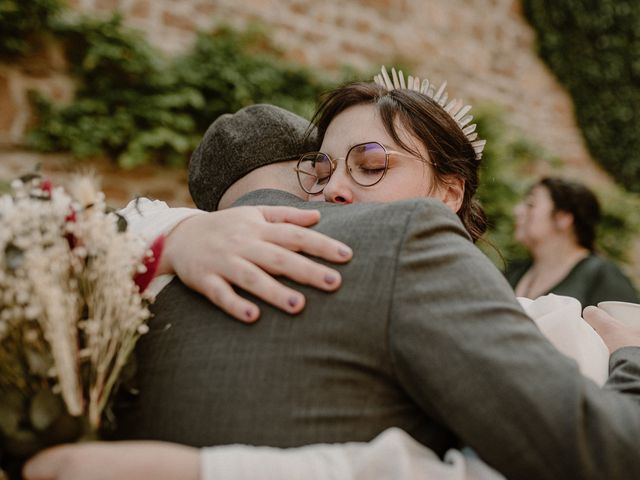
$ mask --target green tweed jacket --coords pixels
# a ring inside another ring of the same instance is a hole
[[[175,279],[158,297],[150,330],[137,347],[140,397],[121,415],[122,437],[164,440],[199,446],[235,443],[289,447],[321,442],[368,441],[390,426],[400,427],[440,454],[459,445],[470,445],[485,461],[511,479],[640,478],[640,354],[637,348],[624,348],[612,357],[612,377],[604,390],[580,375],[576,364],[556,350],[522,311],[504,277],[471,242],[457,217],[436,199],[418,199],[392,203],[342,206],[306,204],[283,192],[264,190],[245,195],[238,204],[281,204],[320,209],[323,217],[316,229],[352,246],[355,259],[340,268],[344,286],[333,295],[303,287],[308,302],[302,315],[292,317],[261,303],[262,319],[252,327],[233,320]]]

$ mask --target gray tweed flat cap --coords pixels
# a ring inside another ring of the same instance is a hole
[[[258,167],[283,161],[298,159],[302,153],[317,150],[317,137],[315,128],[310,129],[309,121],[282,108],[266,104],[257,104],[240,109],[234,114],[225,114],[219,117],[210,125],[201,142],[193,153],[188,167],[188,181],[190,193],[197,207],[203,210],[212,211],[217,209],[220,198],[231,185],[242,177]]]

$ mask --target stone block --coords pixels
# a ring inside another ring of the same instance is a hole
[[[366,19],[362,18],[358,18],[354,21],[353,26],[354,30],[362,34],[366,34],[372,31],[372,26],[370,21]]]
[[[287,60],[295,63],[306,64],[308,63],[308,56],[307,52],[309,50],[297,47],[286,51],[285,53],[285,57]]]
[[[97,10],[108,12],[118,11],[121,7],[121,3],[120,0],[95,0],[94,7]]]
[[[289,9],[290,12],[297,15],[304,15],[308,14],[309,8],[309,4],[306,2],[302,1],[298,1],[290,4]]]
[[[162,15],[162,23],[165,27],[188,31],[193,33],[196,29],[196,24],[194,20],[190,17],[186,15],[179,15],[168,11],[164,11]]]
[[[203,16],[210,17],[217,13],[219,9],[215,1],[210,0],[208,1],[202,1],[195,4],[194,10],[197,15],[201,15]]]
[[[135,0],[131,5],[127,15],[137,19],[145,19],[149,18],[151,13],[151,9],[150,0]]]

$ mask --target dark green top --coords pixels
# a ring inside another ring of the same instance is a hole
[[[596,254],[591,254],[576,264],[566,277],[544,294],[550,293],[573,297],[579,300],[583,307],[596,304],[602,301],[622,301],[636,303],[640,303],[640,300],[636,291],[629,279],[614,263]],[[515,262],[506,269],[505,276],[514,289],[522,277],[532,265],[532,261],[523,262]]]

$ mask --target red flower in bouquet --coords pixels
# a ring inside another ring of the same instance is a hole
[[[138,286],[140,293],[143,293],[147,288],[155,276],[159,265],[164,246],[165,236],[161,235],[156,238],[144,256],[143,264],[144,270],[138,273],[134,277],[134,283]]]

